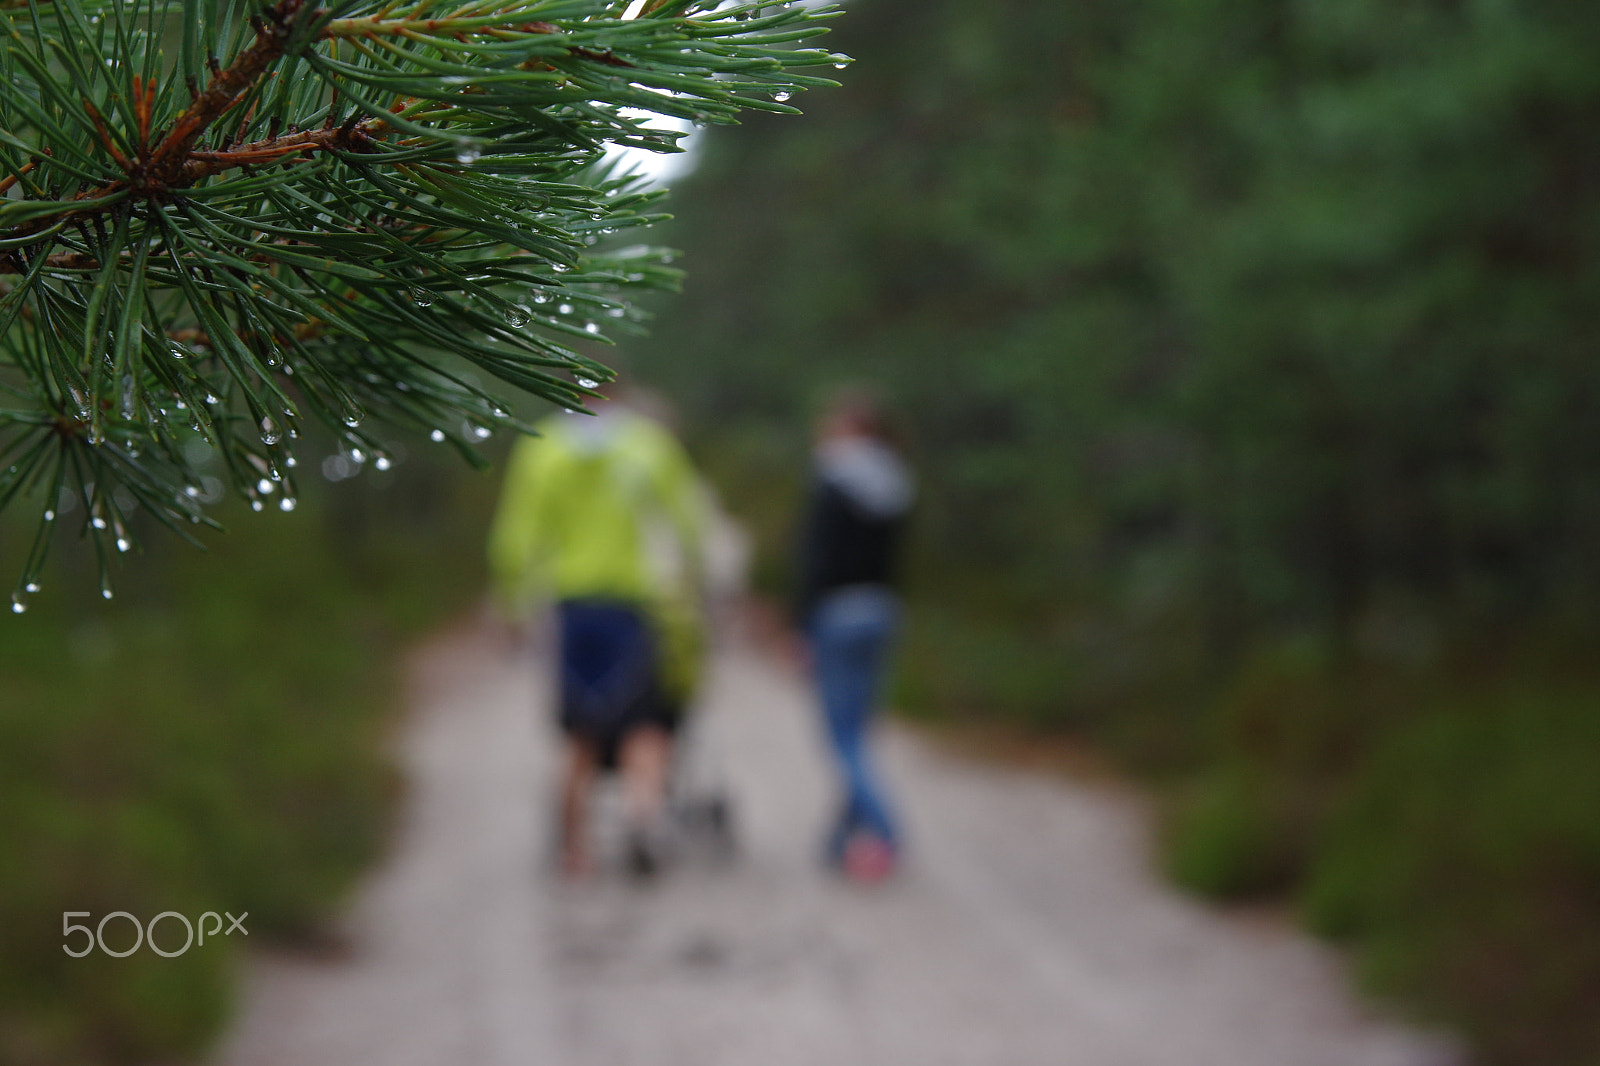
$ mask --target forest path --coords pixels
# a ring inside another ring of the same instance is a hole
[[[719,770],[735,800],[741,850],[735,862],[687,861],[653,884],[632,884],[613,871],[579,887],[552,878],[545,855],[556,742],[548,727],[548,686],[537,663],[504,655],[485,634],[461,631],[423,649],[402,750],[410,787],[392,855],[360,892],[336,955],[265,953],[250,962],[239,1015],[214,1059],[219,1066],[1298,1066],[1432,1066],[1459,1061],[1447,1046],[1370,1017],[1350,998],[1336,956],[1269,919],[1218,913],[1172,892],[1149,870],[1146,818],[1136,800],[1106,789],[963,762],[891,728],[882,747],[886,775],[907,821],[909,861],[895,881],[865,890],[822,875],[815,855],[832,788],[806,693],[794,677],[746,645],[724,647],[714,659],[694,750],[701,776]]]

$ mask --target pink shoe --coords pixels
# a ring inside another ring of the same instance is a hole
[[[893,873],[895,866],[895,857],[893,849],[881,839],[868,835],[857,835],[850,840],[843,855],[842,868],[846,878],[866,884],[874,884],[883,881]]]

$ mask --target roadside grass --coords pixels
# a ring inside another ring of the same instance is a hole
[[[96,595],[92,557],[78,545],[66,545],[26,614],[0,616],[0,1064],[24,1066],[170,1061],[202,1050],[226,1020],[242,937],[216,936],[171,959],[144,947],[124,958],[63,952],[63,911],[90,911],[90,924],[116,910],[146,921],[160,913],[248,912],[249,943],[307,936],[330,913],[381,847],[398,781],[384,751],[401,694],[395,665],[406,639],[459,609],[483,588],[477,545],[492,484],[421,468],[403,492],[364,482],[328,491],[309,485],[295,514],[226,514],[230,533],[210,536],[205,554],[152,533],[145,555],[118,569],[114,601]],[[105,940],[117,951],[133,942],[132,927],[119,918],[106,925]],[[27,531],[0,525],[0,558],[8,558]],[[160,926],[163,945],[174,949],[184,938],[180,922]]]
[[[1485,665],[1467,658],[1427,676],[1303,676],[1271,686],[1243,686],[1220,700],[1216,713],[1223,726],[1204,768],[1173,793],[1166,842],[1167,869],[1179,884],[1216,899],[1288,898],[1310,928],[1351,948],[1365,989],[1470,1036],[1487,1065],[1589,1066],[1600,1061],[1600,816],[1600,680],[1580,661],[1524,656]]]

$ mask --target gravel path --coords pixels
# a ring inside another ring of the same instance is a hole
[[[746,648],[718,655],[700,720],[699,776],[721,773],[736,799],[741,853],[731,864],[689,861],[656,884],[638,887],[611,873],[582,888],[557,883],[543,864],[554,746],[546,726],[546,686],[535,665],[497,656],[481,638],[459,633],[423,656],[403,754],[412,787],[391,862],[372,877],[347,918],[342,952],[261,955],[249,965],[240,1015],[218,1052],[216,1066],[1251,1066],[1432,1066],[1460,1061],[1445,1045],[1370,1018],[1350,1000],[1334,956],[1271,921],[1213,912],[1162,887],[1147,869],[1144,819],[1136,801],[1104,790],[963,763],[895,731],[884,737],[885,767],[908,824],[910,861],[899,879],[870,890],[822,877],[813,858],[830,791],[805,695],[793,679]]]

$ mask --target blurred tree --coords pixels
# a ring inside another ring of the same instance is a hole
[[[798,88],[834,83],[796,72],[840,58],[795,44],[819,32],[828,12],[808,7],[693,0],[548,0],[510,4],[430,0],[409,4],[134,0],[0,0],[0,390],[0,507],[22,493],[38,499],[42,518],[12,605],[19,613],[36,587],[65,493],[81,501],[108,597],[105,560],[132,546],[127,513],[137,506],[178,532],[203,519],[196,458],[220,453],[235,488],[255,506],[295,506],[294,442],[306,418],[327,426],[356,460],[381,453],[374,422],[425,432],[468,453],[497,426],[518,425],[485,378],[576,408],[608,372],[564,343],[632,326],[631,290],[674,283],[664,250],[638,245],[614,250],[605,237],[653,222],[654,194],[604,160],[608,145],[674,152],[681,133],[647,124],[657,114],[701,124],[732,122],[741,109],[794,112],[781,101]]]
[[[1600,13],[1556,3],[1132,3],[927,5],[881,0],[854,13],[839,42],[862,61],[847,91],[817,101],[803,127],[758,122],[709,140],[701,169],[677,191],[681,241],[696,258],[685,299],[665,312],[649,353],[708,435],[719,438],[779,421],[797,427],[810,397],[831,379],[872,378],[910,414],[929,490],[922,527],[931,601],[1015,618],[1014,635],[1060,664],[1033,702],[1062,712],[1097,691],[1135,692],[1163,674],[1224,678],[1256,639],[1291,631],[1408,654],[1384,627],[1488,628],[1533,614],[1592,614],[1600,588],[1600,363],[1600,151],[1592,134],[1600,99]]]

